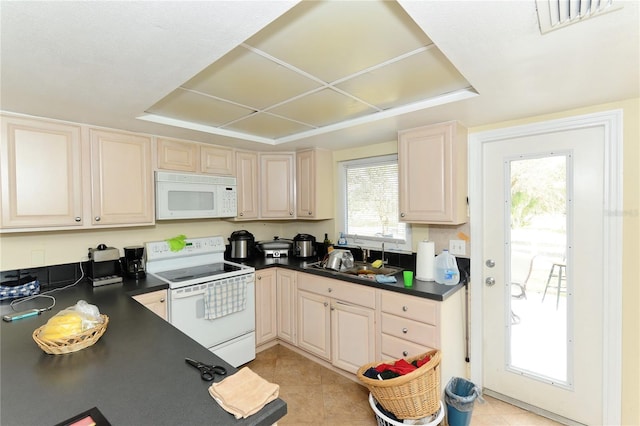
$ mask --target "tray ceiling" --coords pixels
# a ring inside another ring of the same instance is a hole
[[[397,3],[391,1],[339,2],[302,2],[148,108],[142,119],[275,145],[357,123],[371,121],[422,108],[429,104],[440,104],[476,95],[475,91],[464,77]]]

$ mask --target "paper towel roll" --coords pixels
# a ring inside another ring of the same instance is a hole
[[[416,260],[416,279],[424,281],[433,281],[435,277],[434,274],[435,250],[435,245],[433,241],[424,240],[419,242],[418,245]]]

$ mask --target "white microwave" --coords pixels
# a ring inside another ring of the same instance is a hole
[[[237,186],[235,177],[202,175],[156,171],[155,176],[156,200],[156,220],[183,219],[223,218],[225,217],[237,217]]]

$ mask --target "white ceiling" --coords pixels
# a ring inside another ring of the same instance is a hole
[[[304,132],[292,137],[299,129],[279,131],[238,139],[238,132],[255,134],[259,129],[272,129],[268,123],[229,127],[227,133],[211,134],[208,127],[195,130],[138,119],[146,113],[162,112],[157,104],[179,87],[198,91],[207,81],[193,77],[230,52],[234,55],[248,51],[247,46],[286,56],[286,63],[305,69],[304,58],[290,47],[280,52],[256,34],[295,5],[296,1],[231,1],[52,2],[0,1],[0,106],[1,110],[237,147],[266,150],[287,150],[318,145],[333,149],[394,140],[399,129],[456,119],[469,127],[640,96],[640,2],[615,0],[623,8],[541,35],[538,24],[535,0],[519,1],[398,1],[406,13],[424,33],[422,43],[431,40],[459,73],[452,94],[430,100],[424,92],[417,100],[408,95],[409,108],[351,80],[338,87],[361,98],[377,95],[366,101],[373,106],[373,118],[351,113],[349,122],[340,124],[329,110],[315,123],[304,123]],[[337,56],[322,54],[323,61],[313,61],[315,75],[330,83],[353,71],[343,69],[350,50],[333,49]],[[372,36],[370,47],[351,52],[357,61],[370,59],[387,48]],[[212,84],[227,95],[243,99],[240,108],[254,91]],[[305,107],[283,104],[279,113],[304,117]],[[306,89],[309,82],[292,75],[286,88]],[[373,87],[398,83],[398,75],[390,72]],[[270,76],[270,65],[258,66],[261,60],[248,62],[260,71],[260,77]],[[257,89],[253,99],[273,100]],[[455,90],[466,85],[476,90],[462,93]],[[408,33],[415,34],[410,21],[405,21]],[[354,24],[353,38],[363,32]],[[414,83],[410,93],[423,91]],[[279,84],[277,77],[269,78],[273,85]],[[256,110],[273,104],[253,105]],[[326,38],[341,33],[327,31]],[[405,49],[398,37],[397,49]],[[243,87],[258,83],[249,79]]]

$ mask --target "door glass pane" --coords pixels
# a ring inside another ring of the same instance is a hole
[[[568,364],[569,345],[568,314],[568,297],[567,252],[568,242],[567,229],[570,194],[567,171],[571,155],[551,155],[543,157],[515,159],[507,163],[506,176],[510,181],[510,224],[507,253],[511,285],[506,295],[509,305],[507,362],[509,370],[548,382],[565,386],[569,385]]]

